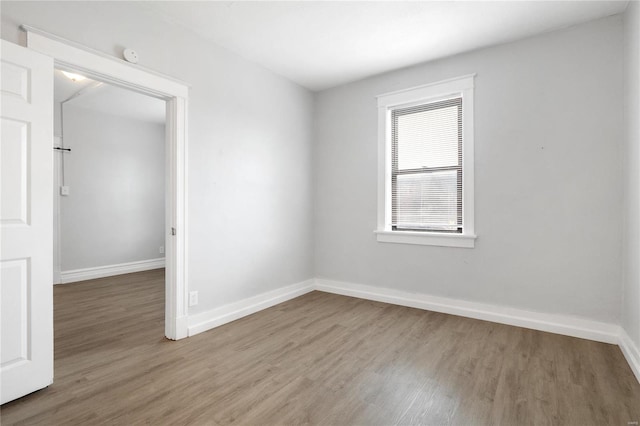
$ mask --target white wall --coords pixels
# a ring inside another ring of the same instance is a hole
[[[635,1],[631,1],[626,11],[624,23],[625,35],[625,141],[625,211],[624,242],[623,249],[625,253],[624,264],[623,310],[622,325],[629,336],[635,344],[636,348],[640,348],[640,4]]]
[[[315,160],[316,177],[315,220],[315,269],[318,277],[551,313],[570,315],[619,324],[621,296],[621,152],[623,103],[622,70],[622,23],[619,15],[561,31],[400,70],[321,92],[317,98]],[[377,120],[375,95],[477,72],[475,95],[475,224],[478,237],[475,249],[450,248],[378,243],[373,232],[376,226]]]
[[[65,154],[65,184],[71,188],[70,196],[60,196],[61,226],[61,255],[62,271],[103,266],[160,258],[159,247],[164,246],[165,140],[165,125],[108,114],[76,106],[71,101],[64,106],[64,145],[72,149],[71,153]]]
[[[334,279],[540,311],[573,315],[619,324],[622,289],[622,190],[623,86],[622,20],[619,16],[378,76],[319,93],[315,103],[310,92],[177,26],[168,25],[131,2],[1,2],[2,39],[21,42],[18,24],[29,24],[118,57],[123,47],[135,47],[143,65],[191,83],[189,114],[189,288],[200,292],[200,304],[189,312],[198,313],[315,276]],[[476,72],[476,228],[479,236],[475,250],[376,243],[373,232],[376,222],[376,94]]]
[[[199,290],[199,305],[190,309],[190,314],[201,312],[313,277],[311,214],[311,129],[313,97],[308,91],[265,69],[200,38],[188,30],[163,22],[150,12],[143,12],[144,4],[134,2],[4,2],[0,4],[2,19],[2,38],[14,42],[21,41],[18,25],[28,24],[118,57],[125,46],[135,48],[140,55],[140,65],[179,78],[191,85],[189,105],[188,207],[189,213],[188,257],[189,290]]]

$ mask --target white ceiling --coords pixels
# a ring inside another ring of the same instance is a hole
[[[308,1],[275,2],[269,1],[206,2],[167,1],[141,3],[146,9],[168,22],[190,28],[201,36],[312,90],[320,90],[391,70],[488,46],[506,42],[619,13],[626,9],[627,1],[526,1],[496,2],[474,1],[356,1],[352,2]]]
[[[54,74],[54,102],[57,104],[72,97],[75,93],[79,95],[69,100],[67,104],[113,115],[150,122],[159,123],[165,123],[165,101],[122,88],[88,79],[77,82],[71,80],[64,76],[60,70],[56,70]]]

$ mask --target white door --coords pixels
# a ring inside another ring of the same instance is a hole
[[[53,382],[52,216],[53,196],[51,189],[53,172],[52,140],[53,130],[53,59],[6,41],[1,41],[0,48],[0,307],[0,402],[5,403],[47,386]]]

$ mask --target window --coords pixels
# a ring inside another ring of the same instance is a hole
[[[388,242],[463,247],[473,248],[475,239],[473,223],[473,90],[474,76],[468,76],[378,96],[379,118],[379,212],[377,238],[379,242]]]

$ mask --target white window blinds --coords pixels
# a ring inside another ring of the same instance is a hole
[[[391,110],[392,162],[392,180],[391,184],[392,206],[392,230],[402,230],[462,233],[462,97],[408,107]]]

